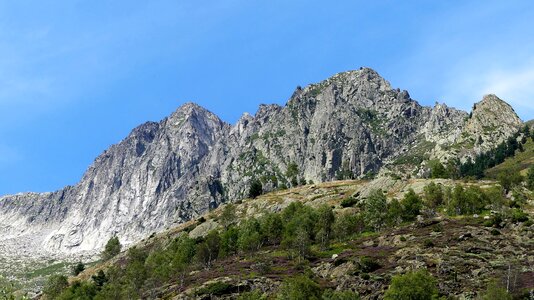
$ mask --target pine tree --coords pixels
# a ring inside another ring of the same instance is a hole
[[[382,190],[376,190],[371,192],[364,206],[364,215],[366,223],[371,229],[377,231],[381,230],[384,226],[387,219],[387,201],[385,196]]]
[[[259,180],[255,180],[253,181],[252,182],[249,191],[249,198],[253,198],[254,199],[259,196],[263,193],[263,188],[262,184]]]
[[[225,228],[227,228],[236,222],[236,208],[234,204],[229,203],[224,206],[223,211],[220,218],[221,225]]]
[[[415,193],[413,189],[410,188],[400,203],[402,205],[403,209],[403,219],[407,221],[411,221],[415,220],[416,216],[419,215],[420,211],[422,208],[422,201],[420,197]]]
[[[426,204],[429,208],[434,209],[436,208],[443,203],[443,199],[444,197],[442,188],[438,185],[433,182],[430,183],[424,187],[424,195],[426,203]]]
[[[534,165],[528,169],[528,171],[526,181],[527,187],[532,191],[534,191]]]
[[[117,236],[111,237],[108,241],[102,254],[102,259],[104,260],[108,260],[114,257],[120,253],[122,246]]]
[[[317,212],[318,216],[318,221],[316,225],[318,227],[316,228],[317,234],[317,239],[320,243],[322,249],[326,249],[330,242],[332,227],[335,221],[335,216],[331,207],[327,205],[323,205],[318,208]]]

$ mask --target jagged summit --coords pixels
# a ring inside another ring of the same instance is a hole
[[[350,87],[348,86],[357,87],[370,88],[377,89],[381,91],[391,90],[391,86],[389,82],[379,75],[379,73],[372,69],[367,67],[363,67],[358,70],[351,70],[343,72],[338,73],[334,75],[327,79],[315,84],[311,84],[304,89],[305,91],[308,90],[314,91],[318,88],[324,87],[332,85]]]
[[[476,111],[478,113],[482,111],[485,113],[490,113],[496,116],[502,113],[505,120],[509,118],[508,122],[516,123],[521,122],[517,116],[513,107],[503,100],[498,97],[494,94],[488,94],[483,96],[482,100],[474,104],[473,109],[473,115]]]
[[[175,112],[190,112],[195,110],[200,111],[207,111],[205,108],[194,102],[188,101],[190,102],[186,102],[178,107]]]
[[[476,122],[487,130],[491,127],[508,127],[515,128],[519,127],[522,123],[521,119],[517,115],[513,108],[506,102],[493,94],[489,94],[484,96],[482,100],[474,105],[471,118],[470,117],[471,122]]]
[[[493,94],[485,94],[484,96],[483,94],[482,101],[481,99],[480,103],[485,102],[489,102],[494,101],[507,103],[504,100],[500,99],[497,95]]]
[[[192,118],[205,117],[211,119],[215,121],[220,120],[217,116],[207,109],[193,102],[187,102],[182,105],[166,119],[176,122],[181,122],[187,119]]]

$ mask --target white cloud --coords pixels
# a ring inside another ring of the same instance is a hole
[[[428,26],[422,28],[414,47],[411,57],[406,58],[403,67],[412,70],[405,81],[417,91],[422,91],[423,101],[430,105],[435,100],[465,110],[469,111],[474,103],[480,101],[485,94],[495,94],[513,106],[520,117],[525,120],[534,119],[534,41],[528,37],[533,33],[529,11],[530,5],[525,3],[521,6],[515,6],[504,2],[489,2],[482,7],[471,4],[457,5],[443,11],[441,17],[434,15],[441,22],[428,22]],[[512,18],[506,18],[502,16],[515,16]]]
[[[488,73],[485,77],[481,91],[485,93],[493,93],[507,100],[511,104],[532,111],[534,110],[534,64],[513,70],[496,70]]]
[[[483,95],[488,94],[494,94],[508,103],[512,106],[523,120],[529,120],[534,118],[534,58],[532,63],[525,63],[519,66],[487,66],[483,63],[472,65],[463,65],[457,66],[443,76],[445,80],[441,88],[442,94],[440,100],[468,111],[471,108],[472,104],[481,100]]]

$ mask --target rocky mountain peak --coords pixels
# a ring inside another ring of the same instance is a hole
[[[189,102],[182,105],[173,113],[167,118],[167,122],[175,126],[183,124],[186,121],[201,122],[204,120],[210,120],[210,121],[222,123],[222,121],[214,114],[203,107],[195,103]]]
[[[224,202],[239,200],[246,196],[252,180],[260,180],[265,191],[309,181],[322,182],[342,178],[357,178],[381,172],[382,168],[394,165],[400,166],[402,174],[411,174],[437,145],[443,155],[434,151],[436,157],[459,156],[463,153],[450,153],[451,149],[462,149],[476,145],[476,151],[488,149],[512,135],[521,123],[512,108],[494,95],[487,96],[475,106],[471,115],[440,104],[433,108],[420,106],[406,91],[391,88],[390,83],[369,67],[337,74],[321,82],[297,89],[285,106],[261,105],[255,115],[245,114],[233,127],[222,121],[213,113],[194,103],[186,103],[160,122],[148,122],[134,129],[128,137],[101,154],[76,186],[55,193],[5,197],[0,199],[0,243],[4,242],[3,232],[10,232],[11,236],[28,236],[35,243],[25,245],[23,249],[43,249],[57,253],[97,252],[110,236],[117,234],[124,244],[135,242],[151,233],[202,214]],[[297,167],[287,174],[289,165]]]
[[[475,104],[473,108],[473,115],[478,115],[491,114],[491,116],[496,117],[497,120],[512,124],[518,124],[522,122],[517,115],[512,107],[506,102],[493,94],[489,94],[483,96],[482,100]]]
[[[482,100],[474,105],[471,117],[468,123],[474,126],[480,126],[486,129],[492,129],[488,127],[505,127],[509,126],[513,128],[518,128],[523,123],[510,105],[493,94],[489,94],[484,96]]]
[[[473,150],[469,156],[472,156],[473,153],[481,153],[489,150],[505,140],[519,130],[523,123],[510,105],[493,94],[489,94],[484,96],[482,100],[473,105],[473,109],[466,121],[459,139],[458,144],[464,148],[464,152],[469,149]]]
[[[310,85],[312,86],[325,86],[332,85],[348,87],[350,86],[355,87],[372,88],[381,91],[392,90],[390,83],[380,76],[378,72],[370,68],[366,67],[363,67],[358,70],[352,70],[338,73],[331,77],[317,84]]]

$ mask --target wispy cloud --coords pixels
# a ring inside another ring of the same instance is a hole
[[[532,118],[534,115],[534,63],[532,63],[515,69],[507,70],[503,69],[490,71],[482,81],[482,85],[481,92],[486,93],[493,93],[501,97],[520,110],[523,115],[527,115]]]
[[[486,49],[475,54],[477,58],[461,59],[448,68],[444,68],[442,74],[442,81],[438,88],[438,93],[440,100],[466,110],[470,109],[473,103],[481,100],[483,95],[488,94],[495,94],[513,106],[518,114],[525,120],[534,118],[534,55],[525,55],[520,57],[521,63],[514,62],[518,57],[495,60],[493,51]]]
[[[441,21],[437,22],[427,21],[427,26],[422,29],[416,42],[411,57],[407,58],[404,67],[412,70],[406,82],[417,90],[423,90],[423,96],[428,104],[436,100],[469,111],[474,103],[481,100],[483,95],[492,93],[511,104],[523,119],[534,119],[534,41],[530,38],[534,33],[531,22],[534,5],[528,2],[517,3],[513,5],[499,1],[487,1],[482,5],[469,2],[452,6],[430,17]]]

